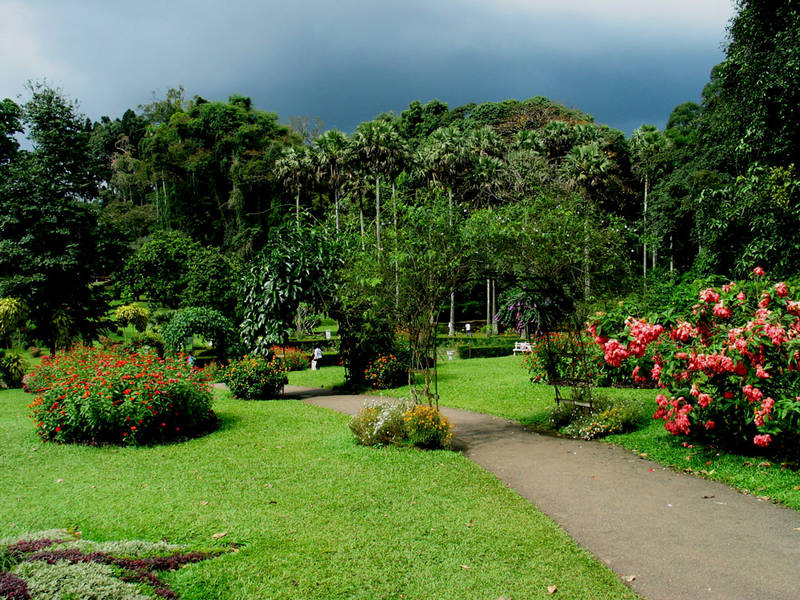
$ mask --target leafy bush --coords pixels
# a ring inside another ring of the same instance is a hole
[[[432,449],[439,448],[449,448],[452,437],[452,428],[447,418],[443,416],[437,407],[421,404],[417,404],[407,411],[404,416],[406,422],[409,443],[419,447]]]
[[[162,308],[155,310],[151,313],[150,320],[154,327],[160,330],[170,322],[174,316],[176,311],[172,309]]]
[[[436,407],[421,404],[415,405],[406,400],[374,399],[366,401],[360,412],[351,419],[349,426],[358,444],[371,446],[380,445],[411,445],[429,449],[449,447],[452,436],[452,429],[449,422]]]
[[[310,364],[310,355],[295,347],[287,347],[283,348],[278,346],[274,346],[270,348],[270,353],[275,355],[283,364],[286,371],[299,371],[309,368]]]
[[[480,345],[460,344],[456,346],[456,350],[458,357],[462,359],[475,358],[485,358],[507,356],[513,354],[513,345]]]
[[[289,382],[282,362],[273,355],[269,359],[261,355],[246,355],[242,359],[232,362],[225,371],[224,379],[235,397],[247,400],[276,398],[282,393],[283,387]]]
[[[411,408],[411,404],[404,400],[375,399],[366,401],[360,412],[351,419],[349,426],[359,444],[368,446],[381,445],[399,445],[405,443],[407,439],[407,430],[405,416],[406,412]]]
[[[671,311],[651,319],[626,318],[621,328],[617,315],[597,315],[588,325],[608,364],[629,371],[635,378],[648,379],[668,390],[669,396],[662,393],[657,396],[658,409],[653,418],[665,420],[665,428],[675,435],[693,435],[731,446],[739,446],[748,441],[762,448],[775,443],[784,450],[796,453],[800,434],[800,305],[796,289],[783,282],[768,285],[763,269],[755,268],[752,281],[728,283],[718,288],[707,288],[699,292],[699,300],[688,314],[677,314]]]
[[[148,310],[135,304],[127,304],[119,307],[115,310],[114,317],[117,321],[125,325],[132,325],[139,333],[146,330],[150,315]]]
[[[23,378],[28,369],[28,364],[21,355],[13,352],[5,352],[0,349],[0,381],[4,382],[6,386],[14,388],[21,386]]]
[[[237,302],[237,288],[238,272],[234,265],[217,248],[201,246],[184,233],[174,231],[162,231],[155,234],[128,260],[119,280],[126,293],[135,297],[144,294],[154,303],[176,309],[180,307],[201,306],[216,310],[233,319]]]
[[[642,422],[645,407],[643,402],[631,399],[613,399],[595,396],[593,404],[590,410],[568,401],[563,402],[551,413],[550,422],[553,427],[572,437],[588,440],[599,438],[614,433],[623,433],[634,429]]]
[[[235,319],[238,299],[238,282],[240,273],[236,263],[232,262],[215,247],[203,247],[196,251],[191,258],[183,278],[184,289],[181,294],[180,303],[181,308],[197,306],[207,307],[218,311],[228,319]]]
[[[212,342],[219,358],[223,359],[235,353],[239,344],[238,335],[230,321],[216,310],[204,307],[191,307],[177,311],[170,322],[163,330],[163,336],[166,350],[173,353],[183,351],[186,339],[191,336],[197,334]]]
[[[23,301],[17,298],[8,297],[0,298],[0,341],[7,338],[10,338],[12,334],[23,326],[28,316],[28,307]]]
[[[121,278],[128,292],[135,297],[143,293],[153,302],[173,308],[179,308],[182,293],[186,286],[184,279],[192,258],[200,250],[200,246],[184,233],[173,231],[162,231],[153,235],[126,263]]]
[[[370,385],[373,389],[386,389],[398,386],[407,381],[408,371],[408,363],[403,361],[394,354],[388,354],[386,355],[379,355],[374,361],[369,364],[364,373],[364,381]]]
[[[37,434],[43,441],[92,444],[103,443],[134,445],[170,441],[207,432],[216,425],[216,417],[211,407],[212,397],[206,381],[199,371],[190,367],[183,356],[173,359],[161,359],[151,354],[139,354],[119,349],[104,350],[87,347],[76,347],[42,363],[26,380],[27,388],[38,394],[30,406]]]
[[[143,351],[158,354],[159,357],[163,357],[165,353],[165,342],[162,336],[151,330],[147,330],[133,335],[127,346],[130,349],[139,352]]]

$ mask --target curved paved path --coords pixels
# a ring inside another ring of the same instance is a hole
[[[462,410],[443,408],[443,412],[455,425],[455,443],[469,459],[486,468],[562,526],[575,540],[627,581],[636,592],[652,600],[751,600],[795,600],[800,598],[800,513],[742,494],[722,484],[679,473],[642,459],[624,449],[603,443],[572,440],[534,434],[512,421]],[[354,415],[368,396],[332,395],[330,391],[287,386],[285,395]]]

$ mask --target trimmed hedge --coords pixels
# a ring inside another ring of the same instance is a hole
[[[513,345],[474,346],[466,344],[462,344],[455,347],[459,359],[499,357],[506,356],[513,354]]]

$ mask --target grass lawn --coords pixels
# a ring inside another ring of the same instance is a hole
[[[219,392],[215,407],[222,420],[221,428],[211,435],[179,444],[148,448],[89,447],[43,444],[35,438],[26,407],[32,397],[19,391],[3,391],[0,400],[0,537],[54,528],[75,527],[89,540],[141,539],[155,541],[164,538],[198,548],[228,548],[234,545],[240,550],[165,575],[181,598],[437,598],[548,598],[547,586],[557,585],[559,598],[635,598],[608,569],[588,555],[551,521],[492,476],[457,453],[355,446],[343,415],[295,401],[243,402]],[[212,534],[226,532],[226,536],[213,540]]]
[[[684,447],[685,438],[672,436],[663,428],[663,422],[647,418],[655,411],[654,390],[605,388],[600,392],[616,397],[642,397],[648,401],[645,421],[639,430],[626,434],[609,436],[606,440],[630,449],[655,461],[682,471],[688,471],[723,482],[754,495],[767,497],[800,511],[800,472],[757,456],[722,453],[715,449],[698,446],[691,448]],[[536,427],[541,426],[548,416],[548,409],[554,406],[554,394],[551,386],[530,383],[519,356],[494,358],[444,361],[439,362],[439,392],[441,405],[476,411],[512,419]],[[317,376],[324,380],[327,388],[344,382],[344,370],[338,367],[324,367]],[[310,371],[290,373],[290,384],[316,386]],[[408,387],[402,387],[377,393],[393,396],[408,396]]]

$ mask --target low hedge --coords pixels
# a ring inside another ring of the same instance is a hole
[[[481,345],[477,346],[462,344],[455,347],[457,355],[460,359],[477,358],[484,358],[508,356],[513,354],[514,345],[497,345],[485,346]]]

